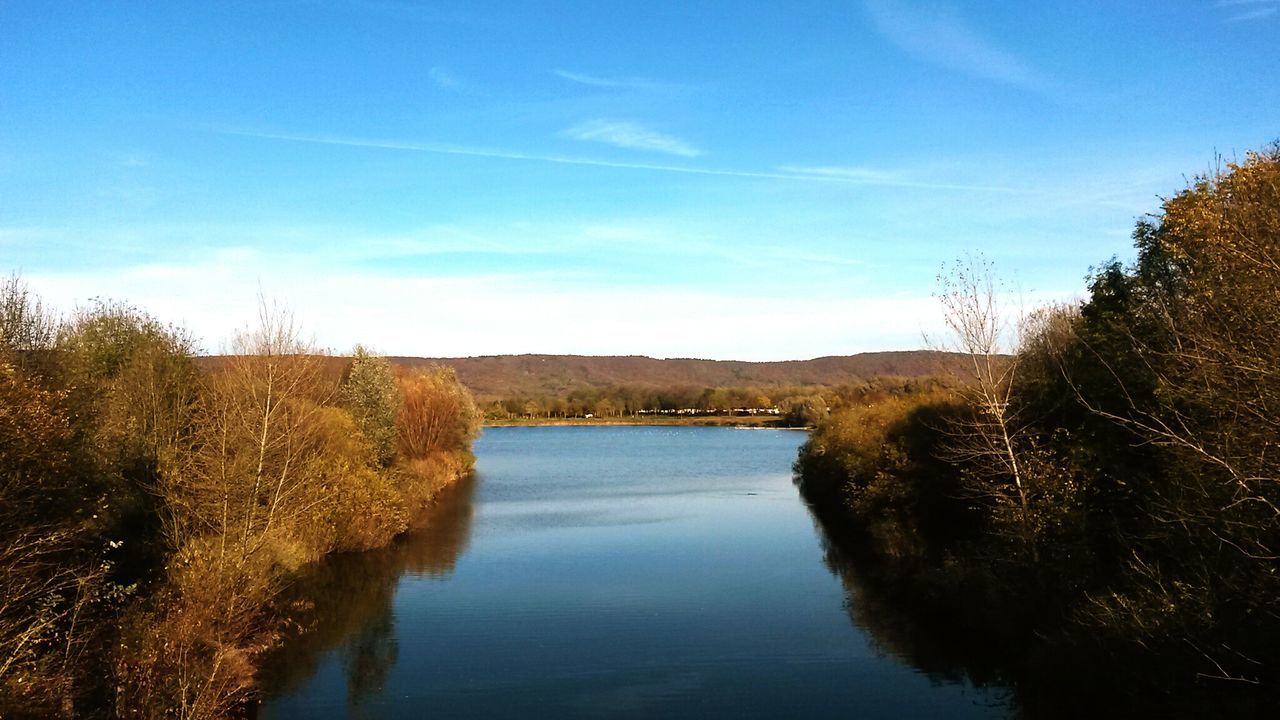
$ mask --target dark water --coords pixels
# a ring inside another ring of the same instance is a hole
[[[791,483],[790,466],[805,435],[796,432],[715,428],[490,428],[477,443],[478,477],[454,488],[437,508],[429,526],[384,551],[340,557],[320,566],[295,589],[298,598],[315,604],[299,617],[314,630],[286,643],[263,674],[267,693],[261,718],[578,717],[713,717],[968,718],[1009,716],[1003,690],[973,687],[965,675],[912,667],[913,653],[896,651],[891,622],[879,617],[874,603],[860,603],[854,578],[842,572]]]

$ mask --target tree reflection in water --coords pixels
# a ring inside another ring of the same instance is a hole
[[[1027,720],[1054,720],[1085,717],[1149,718],[1275,717],[1275,698],[1265,689],[1205,679],[1172,654],[1130,644],[1108,643],[1085,628],[1043,634],[1012,621],[1003,623],[972,599],[937,596],[920,574],[961,570],[907,568],[863,550],[858,540],[835,533],[814,513],[815,527],[823,548],[823,564],[844,585],[846,610],[852,623],[865,631],[874,648],[940,683],[964,683],[1001,693],[998,701],[1009,709],[1010,716]],[[948,583],[935,583],[938,587],[955,586],[954,578]],[[903,580],[915,572],[914,581]]]
[[[470,475],[444,490],[414,529],[388,547],[372,551],[331,556],[308,570],[290,586],[282,600],[292,627],[282,645],[267,658],[259,675],[261,686],[273,693],[298,692],[316,673],[318,664],[327,652],[339,647],[346,678],[349,714],[357,717],[364,701],[380,693],[399,653],[393,610],[394,593],[400,578],[405,574],[442,578],[450,575],[470,539],[476,478]]]
[[[995,690],[1007,690],[1001,704],[1013,704],[1010,681],[993,650],[992,638],[977,637],[974,628],[953,615],[911,601],[890,581],[866,570],[875,566],[873,558],[860,557],[854,552],[855,542],[835,535],[816,514],[813,522],[823,551],[823,564],[841,583],[845,592],[845,608],[851,622],[864,631],[876,651],[920,672],[938,684],[963,684]]]

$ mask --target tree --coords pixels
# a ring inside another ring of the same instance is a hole
[[[0,351],[8,356],[8,361],[28,368],[38,365],[47,358],[54,345],[59,328],[58,319],[29,289],[16,273],[5,279],[0,285]]]
[[[1098,274],[1080,324],[1082,357],[1066,369],[1081,404],[1149,449],[1151,469],[1127,478],[1140,497],[1146,522],[1132,533],[1131,585],[1098,602],[1110,622],[1123,621],[1147,634],[1179,635],[1209,661],[1209,672],[1236,680],[1254,678],[1263,666],[1252,658],[1266,656],[1280,637],[1280,580],[1275,567],[1280,555],[1280,319],[1280,144],[1193,180],[1187,188],[1162,203],[1162,213],[1139,222],[1134,235],[1139,257],[1129,269],[1114,263]]]
[[[1021,313],[1010,318],[1002,306],[1007,289],[1000,284],[992,262],[980,256],[967,256],[944,268],[938,277],[938,295],[950,337],[933,349],[962,354],[966,361],[957,387],[972,412],[950,421],[947,448],[951,458],[967,469],[974,480],[973,491],[994,499],[998,506],[1012,509],[1018,536],[1026,548],[1037,555],[1027,463],[1023,459],[1033,442],[1031,424],[1021,415],[1013,394],[1019,368],[1019,355],[1013,352],[1020,346],[1025,327]]]
[[[402,403],[397,419],[398,439],[401,456],[408,460],[421,460],[436,452],[466,449],[478,430],[478,414],[470,394],[458,381],[455,373],[451,368],[434,367],[415,372],[400,379],[400,392]]]
[[[780,404],[780,409],[785,424],[795,427],[803,427],[814,426],[828,415],[828,403],[822,395],[816,394],[809,394],[800,396],[791,396],[783,399]]]
[[[24,706],[34,714],[73,713],[77,699],[100,689],[101,678],[92,677],[83,656],[109,641],[113,626],[107,622],[131,583],[151,567],[120,569],[123,560],[154,559],[148,551],[146,486],[154,479],[161,436],[167,435],[169,410],[151,401],[173,389],[151,370],[172,358],[171,333],[139,312],[99,303],[61,324],[16,277],[0,287],[0,497],[0,647],[0,707]],[[106,326],[116,332],[93,333]]]
[[[59,331],[56,348],[73,410],[92,439],[91,447],[102,470],[116,486],[116,492],[138,496],[151,493],[162,459],[191,431],[192,411],[201,376],[193,361],[195,342],[184,330],[164,324],[141,310],[121,303],[97,300],[75,314]]]
[[[5,510],[0,515],[0,707],[24,705],[35,710],[69,696],[81,670],[76,663],[88,633],[76,623],[86,605],[104,591],[104,571],[92,554],[85,554],[86,534],[83,519],[76,517],[84,507],[57,502],[69,494],[77,474],[72,454],[77,446],[68,419],[61,406],[62,394],[42,389],[17,368],[0,359],[0,506]]]
[[[258,327],[238,333],[233,342],[233,352],[206,381],[195,423],[198,431],[189,448],[164,475],[171,548],[180,548],[204,534],[218,539],[218,560],[243,563],[264,544],[270,531],[284,520],[283,514],[300,512],[311,465],[303,461],[314,451],[320,408],[333,398],[336,387],[325,378],[321,358],[302,340],[297,325],[287,310],[261,303]]]
[[[593,412],[596,417],[605,418],[612,417],[618,414],[618,407],[614,401],[608,397],[603,397],[596,401],[593,407]]]
[[[383,467],[391,466],[396,457],[396,417],[400,403],[399,392],[390,364],[385,358],[371,354],[365,347],[358,345],[354,349],[351,366],[342,388],[342,398],[360,431],[371,443],[378,464]]]

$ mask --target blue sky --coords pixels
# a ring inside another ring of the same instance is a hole
[[[47,3],[0,3],[0,271],[16,270],[46,299],[67,310],[96,296],[126,300],[191,329],[212,352],[253,317],[259,291],[290,305],[316,343],[341,352],[360,340],[386,353],[448,356],[530,352],[781,359],[914,347],[941,323],[932,292],[940,265],[966,252],[981,251],[1032,301],[1079,297],[1089,266],[1129,253],[1132,223],[1221,155],[1232,157],[1280,138],[1280,0],[1120,3],[946,3],[887,0],[839,3],[407,2]]]

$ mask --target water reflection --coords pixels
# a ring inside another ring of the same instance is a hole
[[[263,677],[263,717],[419,717],[426,712],[460,718],[587,718],[900,717],[991,718],[1008,716],[999,694],[976,687],[942,661],[927,675],[898,660],[925,652],[910,645],[921,635],[891,633],[890,617],[831,546],[816,544],[811,517],[796,496],[788,471],[802,437],[792,433],[748,433],[720,428],[515,428],[489,431],[476,446],[483,484],[466,483],[442,500],[426,529],[383,551],[332,559],[294,588],[294,598],[310,605],[298,618],[311,632],[287,641]],[[817,560],[826,554],[829,572]]]
[[[1002,626],[999,618],[981,619],[974,608],[963,609],[959,598],[921,597],[919,587],[900,582],[884,572],[884,559],[858,551],[859,543],[833,531],[815,515],[814,523],[823,548],[823,564],[840,582],[845,592],[845,610],[852,625],[865,633],[868,643],[879,653],[917,670],[938,684],[954,683],[986,689],[984,701],[1004,706],[1008,715],[1026,720],[1054,720],[1085,717],[1159,718],[1276,717],[1274,701],[1252,687],[1204,680],[1177,657],[1131,645],[1107,645],[1086,631],[1048,636]]]
[[[344,672],[349,716],[360,717],[363,702],[382,693],[388,675],[400,655],[392,603],[401,576],[408,575],[443,579],[449,576],[470,541],[477,478],[470,476],[445,489],[414,530],[386,548],[369,552],[335,555],[312,567],[290,587],[285,598],[294,632],[281,650],[268,657],[258,679],[270,693],[298,692],[316,673],[320,662],[327,652],[337,649]]]
[[[814,525],[821,544],[823,565],[841,582],[845,592],[845,609],[851,623],[866,633],[867,640],[874,650],[922,673],[936,683],[966,684],[991,690],[989,696],[995,704],[1014,705],[1008,674],[999,665],[997,652],[990,636],[980,636],[976,629],[960,620],[957,616],[937,611],[936,607],[927,612],[892,585],[866,570],[874,565],[874,558],[859,557],[854,550],[855,543],[833,531],[815,513]]]

